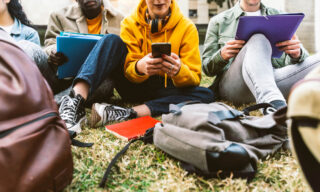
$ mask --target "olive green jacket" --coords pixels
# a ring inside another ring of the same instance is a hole
[[[219,81],[221,76],[230,66],[233,61],[233,59],[226,61],[221,57],[220,53],[221,49],[225,44],[228,40],[234,40],[240,16],[244,16],[245,12],[241,9],[239,1],[234,7],[219,14],[211,19],[209,23],[205,41],[204,46],[204,50],[202,58],[202,67],[205,74],[209,76],[216,76],[215,81]],[[298,59],[292,59],[289,55],[284,53],[281,58],[272,58],[272,63],[275,68],[280,68],[290,64],[294,64],[302,62],[308,56],[308,52],[305,48],[301,47],[301,57]],[[267,7],[261,4],[261,15],[273,15],[278,14],[281,12],[273,8]]]

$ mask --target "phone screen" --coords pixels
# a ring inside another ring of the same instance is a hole
[[[171,43],[152,43],[152,56],[156,58],[159,57],[161,57],[162,54],[165,54],[170,56],[171,54]]]

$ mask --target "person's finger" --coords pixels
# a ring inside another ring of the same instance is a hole
[[[300,52],[300,50],[287,50],[284,52],[290,55],[298,55]]]
[[[282,47],[292,45],[298,44],[302,43],[298,40],[287,40],[289,41],[280,42],[275,45],[278,47]]]
[[[228,58],[231,59],[229,58],[233,58],[239,53],[228,53]]]
[[[166,61],[167,61],[172,64],[176,65],[177,62],[176,61],[172,56],[164,55],[162,55],[162,58]]]
[[[300,45],[298,44],[299,45],[294,45],[282,47],[280,47],[281,52],[282,51],[289,50],[293,50],[300,49]]]
[[[291,39],[294,40],[299,40],[298,36],[297,36],[295,33]]]
[[[162,62],[162,64],[165,68],[169,69],[173,67],[171,66],[175,66],[175,65],[167,61]]]
[[[146,57],[153,58],[152,53],[150,53],[145,56]]]
[[[228,45],[243,44],[241,45],[245,44],[245,41],[241,40],[231,40],[226,43]]]
[[[148,65],[147,67],[148,71],[150,68],[150,70],[155,69],[160,69],[164,66],[160,63],[156,64]]]
[[[175,72],[177,68],[178,67],[174,65],[170,65],[170,67],[163,66],[161,70],[165,73],[167,73],[169,75]]]
[[[58,65],[59,61],[58,63],[59,59],[60,58],[55,57],[54,55],[50,55],[48,59],[48,62],[52,64]]]
[[[239,49],[243,48],[243,45],[241,44],[236,44],[232,45],[229,45],[229,48],[232,49]]]
[[[60,63],[64,63],[69,61],[68,60],[67,56],[60,52],[57,52],[56,55]]]
[[[229,49],[228,51],[227,49],[227,54],[237,54],[241,51],[238,49]]]
[[[172,58],[176,60],[180,59],[178,55],[172,52],[171,53]]]
[[[148,64],[153,64],[154,65],[160,63],[164,62],[163,61],[163,59],[161,58],[152,58],[148,60]]]

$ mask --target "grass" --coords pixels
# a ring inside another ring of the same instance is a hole
[[[111,174],[108,179],[107,185],[105,189],[98,188],[99,183],[103,175],[105,170],[112,159],[127,143],[127,142],[117,138],[105,131],[103,127],[96,129],[91,129],[86,127],[83,131],[77,138],[82,141],[95,143],[92,148],[82,148],[72,147],[72,151],[74,163],[74,178],[72,184],[64,191],[247,191],[262,192],[275,191],[296,192],[300,191],[307,192],[309,190],[300,173],[297,163],[290,152],[284,151],[277,152],[273,157],[269,157],[265,160],[258,163],[258,172],[255,178],[249,182],[244,179],[235,179],[231,177],[226,179],[205,179],[196,175],[190,175],[180,167],[180,163],[152,145],[146,145],[139,141],[133,144],[124,156],[119,159]],[[209,78],[204,76],[201,84],[206,87],[213,81]],[[116,99],[117,105],[122,103],[116,98]],[[128,107],[128,104],[121,104]],[[259,116],[259,113],[254,114]]]

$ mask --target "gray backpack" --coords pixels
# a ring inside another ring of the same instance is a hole
[[[182,104],[170,106],[170,113],[162,116],[162,123],[155,126],[153,140],[155,145],[160,149],[183,162],[181,166],[189,172],[211,177],[227,177],[232,172],[234,177],[241,177],[252,178],[257,170],[256,164],[258,159],[262,159],[272,154],[284,146],[287,146],[287,129],[285,125],[277,125],[271,115],[260,117],[248,116],[249,111],[257,109],[261,107],[268,107],[264,104],[248,108],[243,111],[236,110],[225,104],[216,102],[209,104]]]

